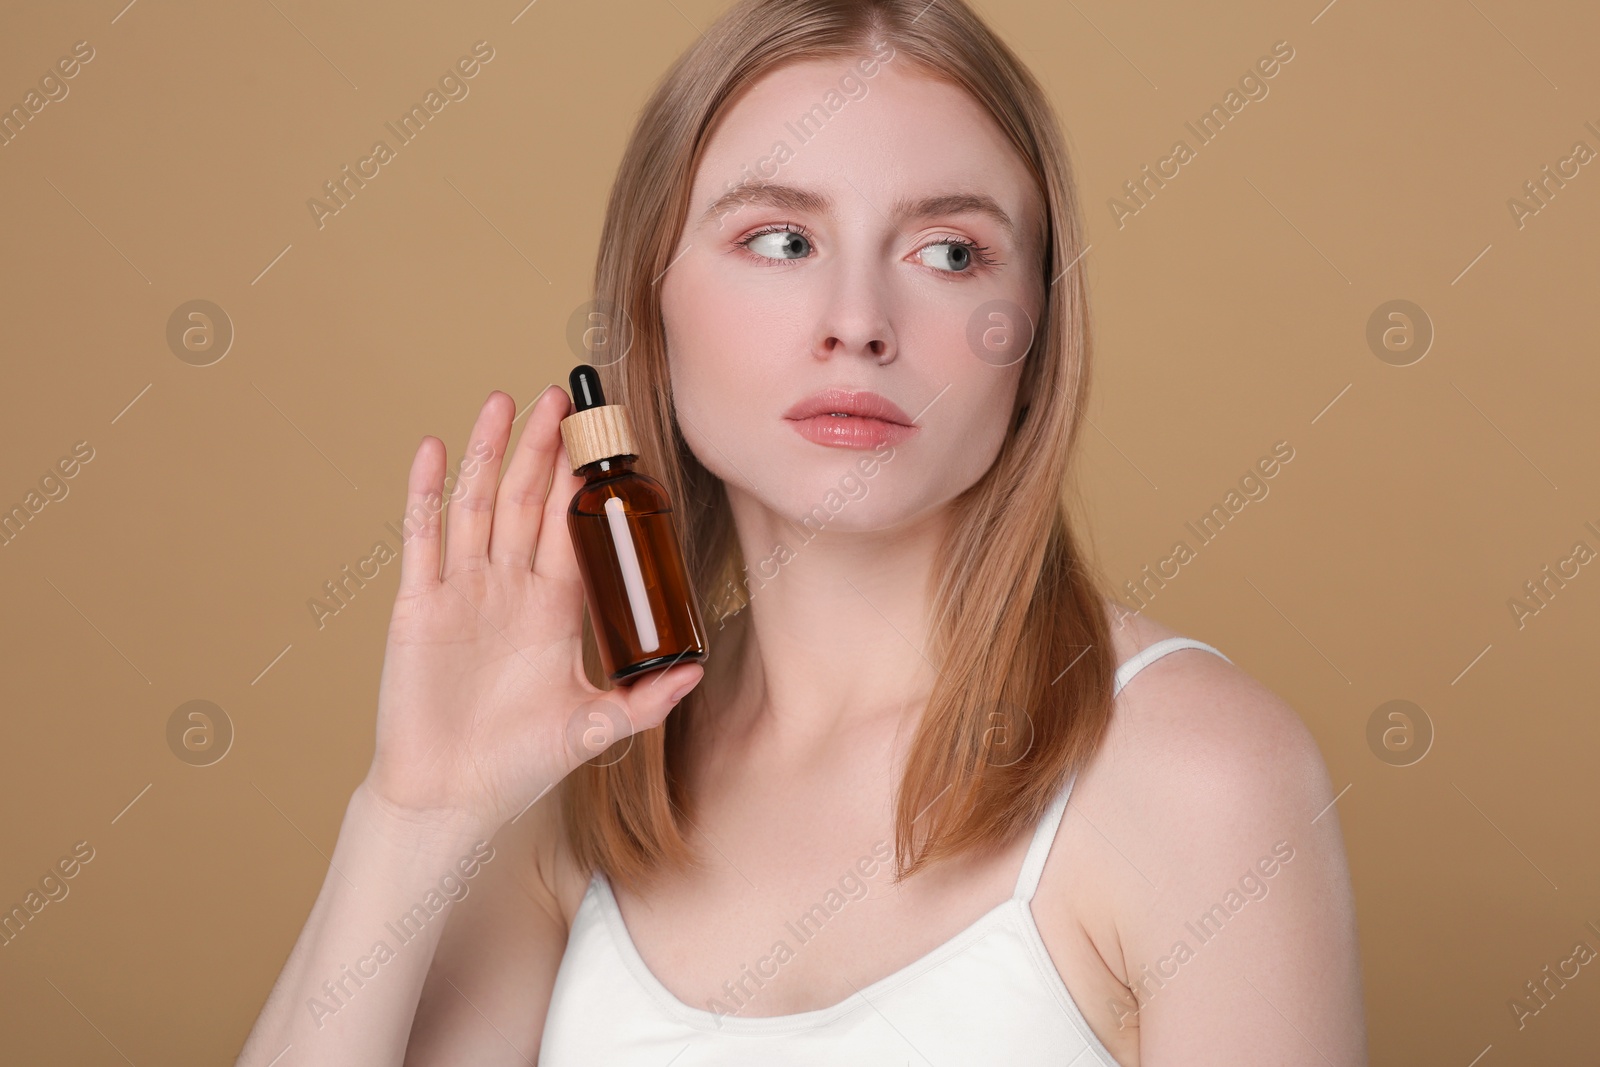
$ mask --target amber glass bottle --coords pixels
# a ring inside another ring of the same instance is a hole
[[[649,671],[708,657],[707,637],[673,523],[672,504],[662,484],[633,468],[639,452],[625,405],[605,403],[598,372],[586,363],[573,369],[569,381],[576,410],[563,420],[560,427],[574,473],[585,479],[568,508],[568,523],[603,667],[614,684],[630,684]]]

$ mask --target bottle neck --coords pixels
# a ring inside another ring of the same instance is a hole
[[[632,454],[621,454],[594,461],[579,468],[574,472],[588,483],[602,480],[622,474],[633,472],[637,457]]]

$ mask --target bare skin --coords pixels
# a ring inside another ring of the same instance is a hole
[[[1000,297],[1038,311],[1041,274],[1026,236],[1041,210],[1024,170],[986,116],[959,92],[890,62],[838,119],[783,167],[779,180],[827,201],[827,207],[747,202],[722,218],[691,218],[661,289],[675,402],[689,446],[726,485],[746,561],[765,557],[790,521],[821,499],[860,455],[802,439],[781,417],[788,404],[827,384],[874,389],[921,418],[890,464],[751,601],[747,640],[716,649],[703,680],[708,718],[689,769],[705,866],[619,902],[645,963],[678,999],[698,1007],[773,944],[774,930],[889,835],[897,768],[932,684],[925,581],[950,500],[988,470],[1003,440],[1021,372],[973,358],[964,327],[976,306]],[[333,862],[361,891],[330,877],[239,1062],[264,1065],[292,1041],[288,1063],[527,1064],[536,1054],[567,932],[590,875],[565,850],[553,784],[587,755],[564,744],[564,723],[595,692],[582,680],[576,640],[581,594],[561,512],[575,489],[554,430],[567,402],[548,396],[534,407],[497,493],[515,403],[493,393],[470,438],[492,456],[452,508],[441,581],[437,539],[408,541],[381,689],[374,766],[352,799]],[[1365,1063],[1353,906],[1331,785],[1315,743],[1292,709],[1235,665],[1188,649],[1152,664],[1120,696],[1108,737],[1077,783],[1032,906],[1046,946],[1069,992],[1120,1064]],[[992,853],[932,869],[896,889],[881,880],[767,984],[741,1014],[766,1017],[826,1007],[924,955],[1010,895],[1028,838],[1023,832]],[[305,1001],[455,854],[489,836],[496,851],[464,896],[320,1029],[305,1022]],[[696,176],[693,204],[709,205],[747,161],[765,155],[784,121],[834,87],[845,64],[825,60],[772,71],[737,103],[711,137]],[[1221,934],[1181,964],[1169,960],[1176,940],[1282,840],[1295,852]],[[700,676],[697,666],[627,696],[633,727],[651,728],[671,711],[667,692]],[[1016,228],[951,202],[927,217],[895,217],[893,204],[951,192],[989,195]],[[1113,629],[1118,662],[1172,631],[1135,616]],[[445,457],[429,437],[412,468],[413,497],[441,484]],[[979,274],[957,269],[961,242],[988,247],[995,262]],[[1168,978],[1131,999],[1148,965]],[[800,223],[810,235],[750,234]]]

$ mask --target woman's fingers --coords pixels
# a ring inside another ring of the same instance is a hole
[[[560,442],[558,423],[569,413],[571,402],[566,393],[553,384],[531,406],[507,470],[497,492],[488,558],[497,565],[513,566],[525,571],[531,567],[553,464]]]
[[[583,479],[573,473],[564,441],[557,448],[552,479],[543,510],[533,561],[533,571],[537,576],[565,583],[580,583],[581,576],[571,538],[568,515],[572,500],[583,484]]]
[[[485,401],[470,436],[467,452],[461,460],[459,477],[448,504],[447,532],[444,550],[444,573],[448,575],[463,570],[480,569],[486,564],[495,497],[503,455],[509,438],[511,422],[515,414],[515,402],[508,394],[494,389]]]
[[[401,565],[400,595],[422,594],[438,583],[440,570],[440,543],[442,500],[442,485],[445,451],[444,443],[433,436],[424,436],[416,453],[408,476]]]

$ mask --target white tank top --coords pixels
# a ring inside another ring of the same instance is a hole
[[[1040,819],[1012,895],[927,954],[830,1007],[786,1015],[745,1017],[701,1009],[680,1001],[652,974],[634,945],[606,878],[597,869],[574,917],[549,1004],[537,1063],[542,1067],[697,1067],[712,1065],[883,1067],[908,1063],[1004,1064],[1008,1067],[1116,1067],[1117,1061],[1096,1037],[1060,977],[1041,938],[1030,904],[1075,780],[1074,773]],[[1227,658],[1203,641],[1177,637],[1153,643],[1117,667],[1113,697],[1146,665],[1177,649],[1196,648]]]

